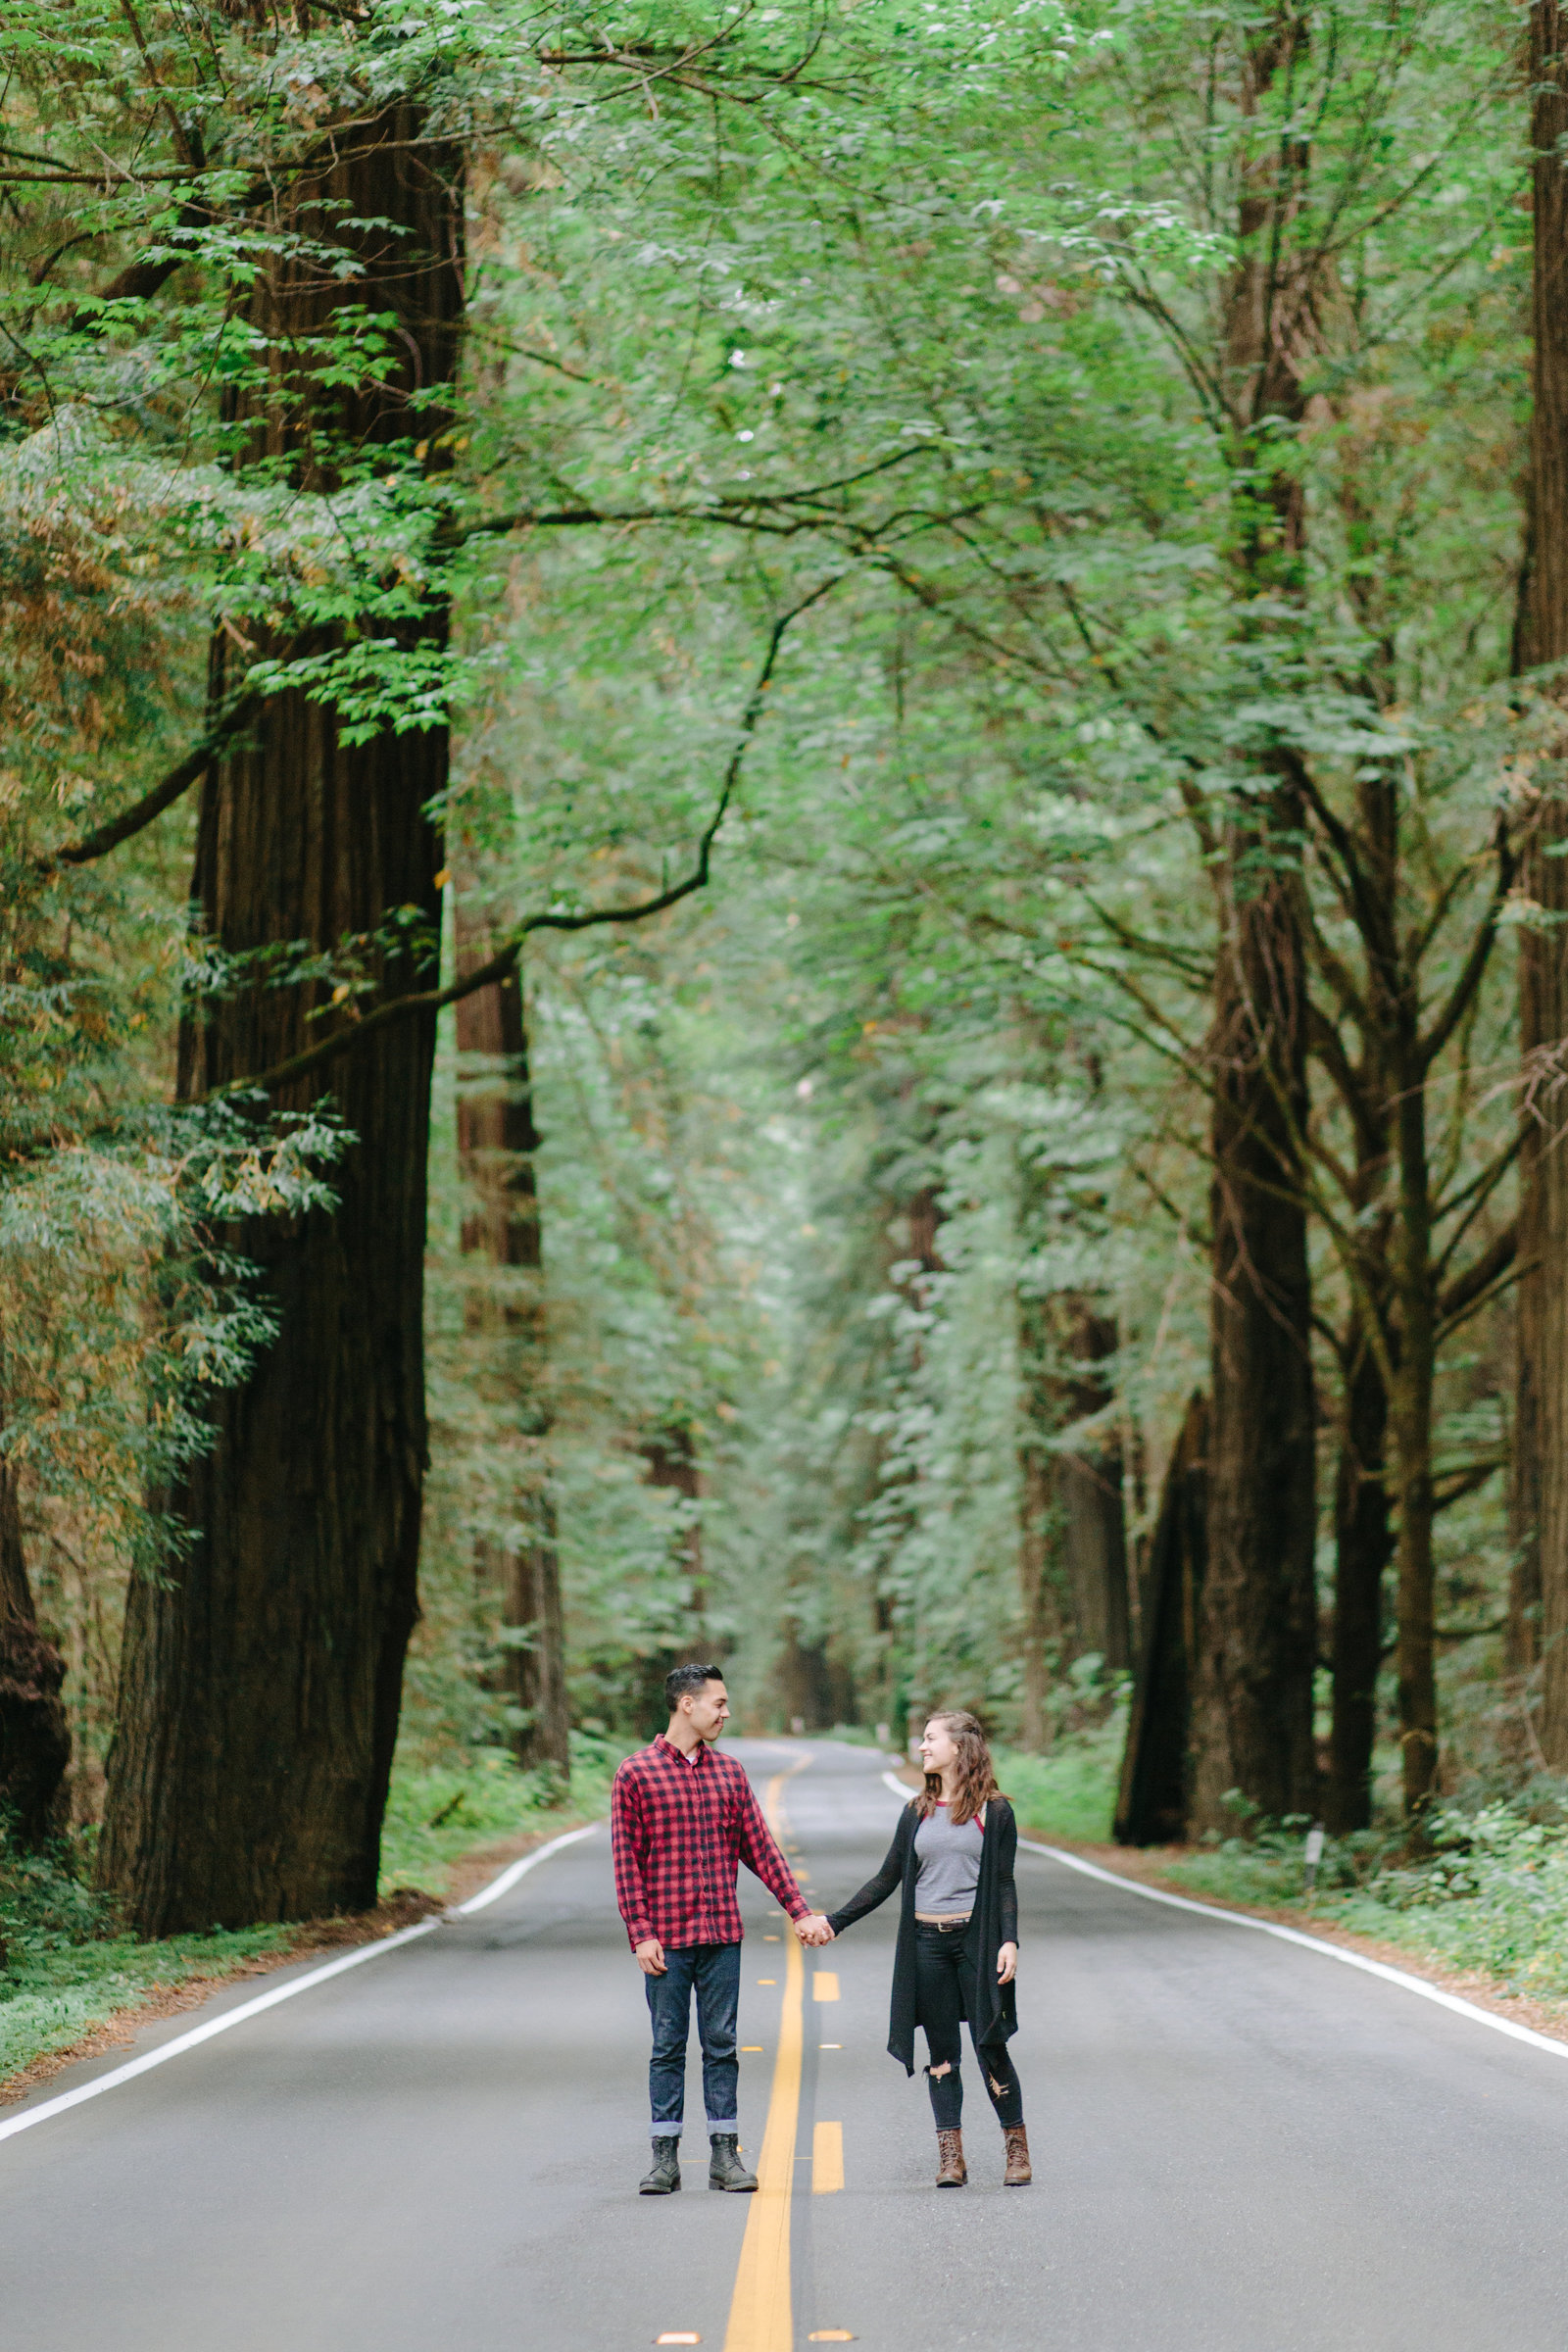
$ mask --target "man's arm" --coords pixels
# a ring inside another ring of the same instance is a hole
[[[771,1833],[748,1782],[744,1789],[740,1815],[740,1855],[747,1865],[775,1897],[792,1920],[799,1921],[813,1915]]]
[[[612,1785],[611,1818],[612,1852],[617,1902],[633,1950],[654,1939],[643,1870],[645,1832],[640,1790],[623,1763],[617,1770]]]

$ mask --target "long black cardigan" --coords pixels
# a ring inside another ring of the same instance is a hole
[[[1017,1909],[1014,1871],[1017,1838],[1015,1817],[1007,1800],[995,1796],[986,1807],[981,1865],[973,1913],[964,1935],[967,1955],[975,1964],[977,2016],[970,2023],[977,2047],[1004,2043],[1016,2031],[1014,1984],[999,1984],[996,1974],[997,1956],[1004,1942],[1017,1942]],[[892,1988],[889,2051],[912,2075],[914,2067],[914,2031],[919,2020],[916,1970],[915,1890],[919,1867],[913,1839],[920,1821],[913,1800],[904,1812],[881,1869],[839,1910],[827,1915],[835,1936],[884,1902],[902,1881],[903,1895]]]

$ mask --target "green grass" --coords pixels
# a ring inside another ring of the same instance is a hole
[[[66,2048],[149,1992],[199,1977],[221,1978],[256,1958],[287,1948],[295,1931],[279,1926],[186,1936],[150,1943],[114,1931],[113,1915],[64,1859],[11,1854],[0,1841],[0,2082],[38,2056]],[[401,1760],[395,1770],[383,1839],[381,1891],[413,1886],[442,1895],[452,1863],[467,1851],[533,1829],[545,1835],[607,1811],[610,1784],[620,1749],[609,1742],[573,1734],[573,1772],[566,1803],[549,1776],[522,1773],[503,1752],[482,1750],[460,1764],[434,1768]]]
[[[998,1780],[1012,1803],[1022,1832],[1101,1843],[1110,1839],[1125,1725],[1125,1709],[1117,1706],[1103,1724],[1085,1733],[1059,1734],[1051,1749],[1041,1756],[1002,1747],[995,1751]]]
[[[0,1936],[6,1961],[0,1977],[0,2081],[39,2055],[69,2046],[119,2010],[154,1989],[203,1976],[221,1976],[287,1943],[291,1931],[277,1927],[181,1936],[151,1944],[114,1932],[106,1906],[60,1864],[43,1857],[10,1855],[0,1848]]]
[[[608,1811],[612,1779],[624,1747],[602,1739],[573,1732],[571,1783],[564,1805],[553,1775],[520,1772],[505,1750],[478,1750],[460,1764],[437,1766],[401,1765],[396,1769],[383,1830],[380,1884],[383,1893],[411,1885],[441,1894],[450,1865],[468,1851],[530,1830],[546,1831],[594,1818]]]
[[[1470,1813],[1447,1807],[1433,1819],[1437,1854],[1412,1866],[1398,1859],[1393,1835],[1369,1834],[1326,1844],[1318,1888],[1309,1896],[1304,1887],[1303,1828],[1265,1828],[1250,1838],[1231,1839],[1164,1863],[1161,1874],[1175,1884],[1215,1899],[1296,1911],[1305,1924],[1330,1923],[1440,1965],[1489,1976],[1502,1991],[1557,2002],[1568,1996],[1568,1828],[1533,1820],[1522,1806],[1494,1802]]]

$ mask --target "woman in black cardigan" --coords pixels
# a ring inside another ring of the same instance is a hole
[[[827,1922],[835,1936],[902,1887],[902,1908],[894,1970],[889,2049],[913,2074],[915,2026],[924,2027],[928,2047],[927,2075],[939,2144],[938,2186],[961,2186],[967,2179],[961,2132],[960,2023],[967,2018],[975,2053],[1005,2138],[1005,2185],[1025,2185],[1032,2178],[1020,2088],[1005,2043],[1016,2031],[1014,1979],[1017,1959],[1016,1826],[1011,1807],[999,1790],[982,1727],[967,1711],[947,1711],[930,1719],[921,1745],[926,1785],[903,1814],[881,1870]]]

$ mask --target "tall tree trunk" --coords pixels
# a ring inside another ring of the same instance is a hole
[[[554,1503],[545,1454],[551,1433],[541,1223],[535,1170],[538,1136],[534,1125],[524,995],[520,974],[459,1001],[456,1036],[461,1056],[483,1057],[483,1074],[469,1072],[459,1085],[458,1131],[460,1162],[472,1204],[462,1225],[464,1251],[525,1280],[498,1300],[494,1285],[475,1289],[469,1323],[497,1340],[496,1400],[533,1459],[511,1504],[527,1533],[524,1542],[481,1544],[485,1580],[500,1589],[506,1641],[506,1684],[523,1721],[512,1741],[519,1763],[529,1768],[549,1766],[569,1779],[570,1759],[563,1600]],[[459,972],[487,960],[494,947],[487,925],[474,923],[461,891],[456,907]]]
[[[25,1562],[16,1468],[0,1446],[0,1831],[8,1830],[24,1848],[39,1845],[62,1826],[64,1778],[71,1756],[71,1738],[60,1692],[66,1668],[58,1650],[40,1632]]]
[[[1117,1327],[1079,1293],[1019,1298],[1017,1314],[1020,1390],[1018,1459],[1021,1686],[1018,1736],[1025,1749],[1042,1750],[1050,1741],[1049,1697],[1054,1660],[1061,1664],[1093,1652],[1114,1671],[1124,1671],[1130,1660],[1130,1610],[1119,1433],[1092,1434],[1073,1446],[1059,1443],[1065,1431],[1105,1411],[1114,1396],[1100,1367],[1116,1351]]]
[[[1130,1662],[1129,1604],[1120,1433],[1109,1427],[1055,1454],[1055,1484],[1065,1580],[1072,1601],[1078,1654],[1098,1653],[1110,1671],[1123,1672]],[[1079,1295],[1065,1295],[1058,1302],[1068,1363],[1075,1368],[1065,1382],[1063,1422],[1068,1426],[1107,1413],[1115,1396],[1102,1368],[1115,1354],[1119,1343],[1116,1323]]]
[[[1208,1449],[1208,1550],[1201,1629],[1194,1675],[1193,1828],[1201,1831],[1235,1826],[1225,1798],[1234,1789],[1268,1817],[1313,1809],[1316,1791],[1312,1706],[1316,1648],[1314,1393],[1310,1349],[1310,1278],[1296,1143],[1305,1123],[1306,989],[1301,938],[1289,875],[1255,877],[1233,885],[1230,936],[1221,940],[1216,1009],[1209,1049],[1214,1087],[1212,1217],[1214,1246],[1210,1315],[1212,1408]],[[1286,795],[1277,792],[1269,808],[1276,829],[1299,830]],[[1232,873],[1258,845],[1256,835],[1232,843]]]
[[[390,1025],[368,1047],[279,1095],[281,1108],[301,1110],[331,1093],[356,1139],[334,1172],[339,1205],[288,1221],[254,1220],[225,1240],[259,1266],[280,1329],[245,1386],[217,1399],[215,1446],[172,1498],[193,1536],[167,1583],[137,1580],[130,1593],[100,1870],[144,1934],[307,1916],[372,1904],[407,1642],[414,1622],[425,1431],[421,1326],[431,1020]],[[363,450],[439,428],[409,397],[452,378],[462,295],[461,159],[426,137],[418,110],[401,103],[341,132],[318,172],[300,177],[286,201],[285,230],[355,250],[363,271],[347,278],[312,253],[288,247],[253,296],[250,319],[272,355],[272,391],[253,408],[255,452],[292,465],[304,487],[328,487],[339,435]],[[208,936],[231,956],[302,939],[327,951],[346,933],[374,933],[398,907],[438,922],[440,845],[426,811],[448,775],[445,732],[416,732],[345,748],[328,713],[290,693],[268,702],[253,746],[211,771],[203,796],[193,891]],[[321,1036],[321,989],[246,985],[184,1024],[178,1064],[182,1100],[273,1063]],[[397,318],[391,379],[359,392],[318,384],[290,345],[327,325],[343,302]],[[375,975],[388,994],[419,980],[407,954],[385,954]]]
[[[1018,1574],[1021,1686],[1017,1737],[1022,1749],[1040,1753],[1051,1744],[1053,1727],[1049,1706],[1054,1665],[1065,1647],[1065,1614],[1054,1564],[1055,1503],[1052,1462],[1047,1444],[1055,1424],[1042,1393],[1046,1386],[1040,1365],[1050,1343],[1045,1300],[1027,1297],[1018,1301],[1018,1344],[1022,1394],[1019,1403],[1017,1457],[1018,1493],[1017,1570]]]
[[[775,1718],[784,1729],[818,1733],[854,1721],[855,1693],[852,1680],[841,1662],[832,1657],[826,1639],[803,1640],[798,1622],[787,1623],[774,1667],[773,1682]]]
[[[678,1549],[689,1580],[692,1637],[700,1648],[706,1641],[706,1592],[701,1522],[696,1508],[702,1497],[702,1475],[695,1435],[688,1421],[680,1419],[667,1423],[645,1439],[642,1447],[649,1485],[677,1496],[685,1505]]]
[[[1207,1561],[1194,1686],[1193,1829],[1234,1827],[1225,1798],[1233,1788],[1267,1816],[1311,1808],[1316,1796],[1311,1704],[1315,1659],[1315,1449],[1307,1228],[1298,1153],[1306,1117],[1307,972],[1295,866],[1303,820],[1299,793],[1282,757],[1268,791],[1233,809],[1226,828],[1214,1009],[1207,1052],[1213,1080],[1211,1352]],[[1298,424],[1305,409],[1300,357],[1310,310],[1294,262],[1294,234],[1309,158],[1296,137],[1256,137],[1242,168],[1238,261],[1227,303],[1225,356],[1235,421],[1233,567],[1240,636],[1255,634],[1254,604],[1298,600],[1302,585],[1305,510],[1298,476],[1278,459],[1280,428]],[[1282,6],[1249,37],[1239,96],[1244,115],[1253,114],[1307,41],[1306,18]]]
[[[1406,993],[1403,1050],[1395,1072],[1399,1083],[1395,1109],[1399,1203],[1395,1249],[1395,1289],[1398,1309],[1400,1347],[1389,1399],[1396,1483],[1396,1660],[1404,1806],[1407,1818],[1417,1824],[1438,1788],[1439,1755],[1435,1631],[1434,1499],[1432,1444],[1437,1337],[1437,1303],[1432,1257],[1431,1181],[1426,1127],[1425,1073],[1415,1053],[1418,1007],[1413,986]]]
[[[1550,1766],[1568,1769],[1568,1148],[1559,1140],[1568,1115],[1559,1060],[1556,1085],[1544,1072],[1527,1092],[1521,1163],[1515,1514],[1519,1560],[1512,1610],[1515,1663],[1541,1670],[1540,1744]],[[1534,152],[1534,402],[1531,440],[1531,570],[1526,630],[1528,659],[1539,665],[1568,662],[1568,172],[1563,142],[1568,138],[1568,14],[1558,0],[1537,0],[1531,11],[1532,147]],[[1527,1065],[1546,1062],[1568,1040],[1568,804],[1554,796],[1539,803],[1522,868],[1525,894],[1556,919],[1544,930],[1522,929],[1519,942],[1520,1045]]]
[[[1203,1396],[1192,1397],[1168,1467],[1150,1549],[1141,1606],[1141,1647],[1122,1763],[1114,1831],[1118,1842],[1133,1845],[1178,1842],[1185,1838],[1191,1791],[1192,1671],[1199,1636],[1206,1559],[1208,1405]]]
[[[1385,1464],[1389,1398],[1382,1371],[1357,1317],[1348,1335],[1344,1408],[1335,1493],[1336,1576],[1332,1648],[1333,1698],[1329,1781],[1325,1796],[1325,1819],[1334,1835],[1345,1835],[1371,1826],[1371,1765],[1376,1732],[1376,1696],[1383,1650],[1383,1579],[1393,1552]]]

